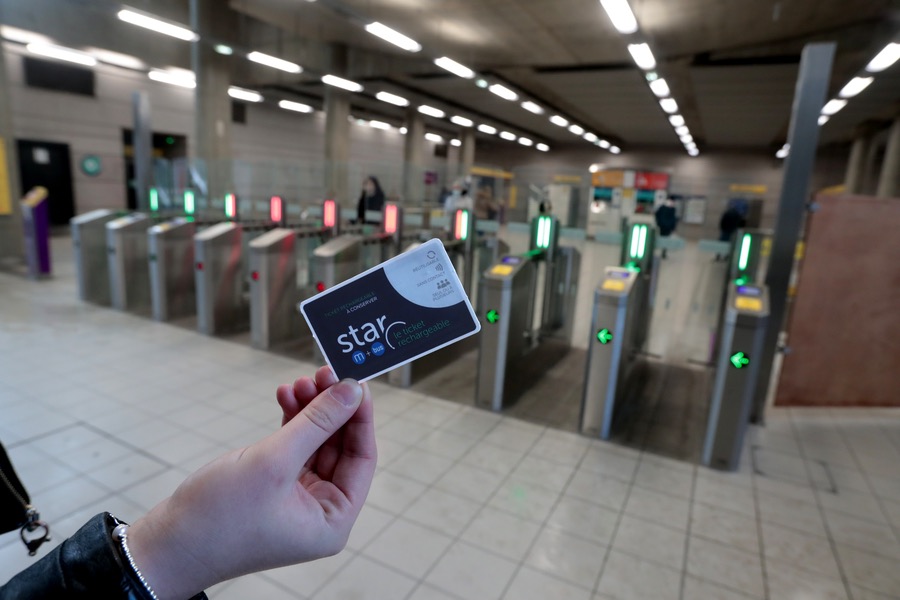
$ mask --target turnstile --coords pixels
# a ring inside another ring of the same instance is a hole
[[[222,222],[194,235],[195,285],[197,312],[197,327],[200,332],[209,335],[231,332],[245,327],[249,319],[248,314],[247,303],[244,298],[243,261],[242,255],[243,231],[242,225],[232,222]]]
[[[311,268],[309,262],[327,234],[327,230],[319,228],[297,230],[280,228],[269,231],[249,243],[250,279],[250,318],[251,340],[254,347],[265,349],[301,336],[305,327],[302,317],[295,309],[297,302],[313,294],[309,280]]]
[[[769,312],[768,291],[765,286],[741,285],[730,283],[723,325],[720,334],[715,376],[703,449],[702,460],[705,465],[718,469],[734,470],[739,466],[745,432],[749,421],[758,382],[758,370]]]
[[[151,287],[152,309],[153,318],[158,321],[167,321],[193,315],[196,311],[196,300],[194,276],[194,237],[197,227],[195,221],[188,217],[180,217],[151,227],[148,231],[148,258]]]
[[[479,293],[483,309],[479,314],[482,325],[479,348],[475,395],[475,405],[497,411],[509,406],[545,372],[565,356],[570,347],[570,337],[581,255],[574,248],[558,246],[558,220],[554,217],[543,215],[534,219],[531,251],[521,256],[505,256],[482,275]],[[544,286],[538,285],[542,269]],[[537,297],[543,300],[538,311]]]
[[[604,278],[595,291],[579,428],[583,434],[609,440],[616,407],[616,400],[633,365],[635,356],[640,349],[639,335],[643,287],[638,272],[622,267],[606,267]]]
[[[109,267],[107,255],[106,224],[122,216],[122,213],[106,209],[99,209],[71,218],[70,223],[75,258],[79,297],[83,301],[107,306],[111,305],[109,271]]]
[[[143,213],[134,213],[106,223],[110,294],[112,305],[116,309],[149,314],[152,307],[148,261],[148,239],[147,232],[156,221]]]

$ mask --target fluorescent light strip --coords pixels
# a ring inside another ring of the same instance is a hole
[[[462,78],[470,79],[475,77],[475,72],[471,69],[447,57],[441,57],[434,60],[434,64]]]
[[[151,70],[148,74],[148,76],[151,80],[190,89],[194,89],[196,86],[195,78],[185,75],[181,75],[167,71],[157,70]]]
[[[426,133],[425,138],[430,141],[437,143],[443,143],[445,139],[441,136],[437,134],[431,133]]]
[[[52,40],[48,37],[28,30],[21,29],[7,25],[0,25],[0,37],[6,40],[22,44],[36,43],[47,44],[52,44]]]
[[[443,118],[446,116],[445,112],[439,109],[432,107],[428,105],[420,105],[417,110],[421,113],[435,118]]]
[[[650,82],[649,83],[650,88],[657,97],[664,98],[670,95],[670,89],[665,79],[659,78],[661,79],[656,79]]]
[[[822,109],[821,114],[828,116],[832,116],[841,110],[847,104],[847,100],[839,99],[831,99]]]
[[[607,140],[601,139],[597,142],[598,147],[599,146],[605,149],[609,149],[611,145]]]
[[[107,50],[98,48],[86,48],[87,53],[97,58],[100,62],[124,68],[135,70],[145,70],[147,67],[145,63],[136,57]]]
[[[674,127],[685,126],[685,120],[682,115],[677,114],[669,117],[669,120],[672,126]]]
[[[127,9],[122,9],[117,14],[118,18],[123,21],[137,26],[186,41],[195,41],[199,39],[198,35],[186,27],[167,22],[156,18]]]
[[[678,112],[678,107],[677,103],[674,99],[670,98],[664,98],[659,101],[661,107],[666,113],[673,114]]]
[[[513,91],[506,87],[500,84],[494,84],[489,86],[488,90],[498,96],[506,100],[510,101],[514,101],[518,99],[518,95]]]
[[[363,86],[356,82],[330,74],[327,74],[321,77],[322,82],[328,85],[356,93],[363,91]]]
[[[283,109],[297,112],[306,113],[311,113],[315,110],[310,106],[302,103],[291,101],[286,100],[282,100],[278,102],[278,106]]]
[[[301,66],[295,63],[256,51],[248,53],[247,58],[252,61],[261,64],[287,72],[297,74],[301,73],[303,70]]]
[[[693,138],[690,134],[686,134],[682,136],[681,135],[680,140],[684,145],[689,145],[693,143]]]
[[[536,145],[536,149],[542,152],[546,152],[550,149],[548,145],[544,143],[539,143]]]
[[[92,67],[97,64],[97,58],[83,52],[72,49],[54,45],[34,42],[27,44],[26,48],[30,53],[45,57]]]
[[[526,110],[534,114],[538,114],[539,115],[545,112],[543,108],[537,104],[531,101],[526,101],[521,103],[521,107]]]
[[[529,147],[533,145],[533,141],[530,139],[525,137],[521,137],[518,139],[518,143],[524,146]]]
[[[463,127],[471,127],[475,124],[472,120],[461,116],[454,116],[449,120],[453,123],[459,125]]]
[[[635,33],[638,29],[638,25],[634,14],[626,0],[599,0],[602,6],[608,15],[614,27],[622,34],[630,34]]]
[[[233,49],[229,46],[222,44],[216,44],[214,47],[214,51],[222,55],[229,56],[233,54]]]
[[[497,129],[491,125],[481,124],[477,126],[478,131],[488,134],[493,135],[497,134]]]
[[[690,156],[695,157],[699,155],[699,150],[695,147],[693,147],[688,149],[688,153]]]
[[[573,124],[568,127],[568,131],[576,135],[583,135],[585,132],[584,128],[576,124]]]
[[[502,139],[510,141],[515,141],[517,138],[517,136],[511,132],[503,131],[499,134]]]
[[[393,127],[389,124],[381,121],[375,120],[369,120],[369,126],[376,129],[385,130],[389,130]]]
[[[614,154],[619,154],[621,153],[621,149],[617,146],[611,146],[609,149],[610,152]]]
[[[900,43],[893,42],[886,45],[868,64],[864,70],[874,73],[880,72],[892,66],[900,57]]]
[[[818,119],[818,125],[821,126],[828,122],[830,119],[830,117],[826,115],[820,115]]]
[[[260,102],[264,99],[260,93],[231,85],[228,90],[228,95],[232,98],[249,102]]]
[[[414,40],[379,22],[374,22],[365,26],[366,31],[376,36],[409,52],[418,52],[423,48],[420,44]]]
[[[450,142],[451,145],[455,147],[460,147],[462,144],[461,140],[457,139],[452,139]]]
[[[642,43],[638,44],[629,44],[628,49],[638,67],[644,70],[650,70],[656,67],[656,61],[648,44],[646,43]]]
[[[598,141],[598,136],[595,134],[591,132],[585,132],[582,138],[589,142],[593,143]]]
[[[376,94],[376,99],[391,104],[402,107],[405,107],[409,105],[409,101],[405,98],[391,93],[382,91]]]
[[[855,77],[843,87],[837,95],[841,98],[851,98],[857,95],[869,86],[874,81],[874,77]]]
[[[550,122],[556,125],[561,127],[565,127],[569,125],[569,121],[563,117],[558,115],[555,115],[550,118]]]
[[[675,127],[675,133],[680,136],[685,135],[689,133],[689,128],[685,125],[680,125],[682,126]]]

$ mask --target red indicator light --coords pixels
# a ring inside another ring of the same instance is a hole
[[[392,204],[388,204],[385,206],[384,225],[384,229],[385,233],[392,234],[397,231],[398,223],[398,209],[397,205]]]
[[[325,291],[326,287],[324,283],[320,281],[316,283],[316,288],[318,292],[322,292]]]
[[[283,202],[281,197],[277,196],[272,196],[270,199],[270,220],[273,222],[279,222],[282,220],[283,212]]]
[[[203,270],[203,263],[201,262],[197,262],[196,265],[197,270]]]
[[[324,226],[330,228],[335,226],[337,222],[337,211],[336,202],[333,200],[327,200],[324,202],[323,213],[323,220]]]
[[[258,281],[259,279],[259,274],[256,270],[251,273],[251,277],[253,281]]]
[[[454,239],[458,240],[462,239],[463,225],[463,211],[457,211],[455,220]]]

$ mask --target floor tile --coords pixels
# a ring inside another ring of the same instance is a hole
[[[694,503],[691,519],[691,534],[749,552],[757,554],[760,550],[760,542],[758,530],[758,523],[755,519],[727,509],[701,503]]]
[[[315,595],[316,600],[345,600],[350,597],[356,600],[383,600],[389,598],[403,598],[412,590],[416,583],[414,579],[379,564],[363,556],[358,556],[352,560]]]
[[[494,508],[486,507],[478,514],[461,535],[461,539],[481,548],[491,551],[516,561],[521,561],[527,553],[540,528],[539,524],[519,518]]]
[[[613,549],[632,554],[679,571],[683,567],[684,550],[686,535],[684,531],[671,528],[631,516],[625,514],[619,523],[612,545]]]
[[[472,500],[444,491],[438,488],[431,488],[419,497],[402,515],[406,518],[452,536],[459,535],[480,509],[481,504]]]
[[[542,522],[547,518],[557,501],[560,494],[532,483],[523,481],[510,477],[503,482],[498,490],[489,501],[489,505],[493,507],[532,521]]]
[[[598,591],[608,597],[618,600],[645,600],[651,598],[655,600],[677,600],[680,596],[681,575],[679,571],[663,567],[631,555],[613,550],[610,554],[599,582]]]
[[[511,474],[512,478],[524,480],[554,491],[562,492],[575,468],[531,455],[522,460]]]
[[[687,499],[691,497],[693,474],[685,471],[676,471],[664,466],[645,461],[640,463],[634,482],[636,486],[643,487],[660,492],[669,494]]]
[[[436,532],[401,518],[396,520],[386,527],[364,550],[363,554],[376,561],[390,566],[415,579],[421,579],[450,545],[454,539],[450,537]]]
[[[741,590],[751,596],[760,597],[764,595],[764,583],[759,554],[743,552],[715,542],[707,541],[697,537],[690,537],[688,549],[687,570],[689,574],[731,588]]]
[[[462,457],[461,462],[488,471],[505,475],[513,471],[517,464],[522,460],[524,456],[522,452],[513,451],[502,447],[481,443],[472,448],[467,454]]]
[[[265,577],[274,581],[286,589],[293,590],[302,597],[313,598],[316,591],[322,587],[355,556],[346,550],[336,555],[311,562],[303,563],[271,570],[265,572]],[[211,600],[215,600],[215,596],[210,596]]]
[[[568,533],[584,537],[598,544],[605,545],[609,544],[618,519],[618,513],[597,505],[577,499],[563,496],[547,521],[548,526],[557,528]]]
[[[779,598],[808,598],[818,600],[848,600],[848,595],[846,589],[840,578],[827,577],[794,568],[777,560],[767,561],[766,574],[769,596],[774,599]]]
[[[362,509],[351,531],[346,548],[356,551],[362,550],[368,544],[388,526],[396,517],[392,514],[377,508],[367,503]]]
[[[625,505],[625,512],[630,515],[686,531],[688,523],[688,516],[690,504],[688,500],[648,489],[635,486],[631,490]]]
[[[376,474],[369,492],[367,503],[395,515],[400,514],[422,494],[426,488],[425,484],[386,471],[382,471]]]
[[[577,586],[526,566],[521,568],[514,578],[503,598],[507,600],[542,600],[546,599],[563,600],[590,600],[591,592],[587,589]]]
[[[453,461],[443,456],[415,448],[411,448],[392,462],[386,469],[393,472],[426,484],[430,484],[437,480],[453,466]]]
[[[839,578],[840,574],[831,546],[827,538],[810,535],[767,523],[763,523],[762,527],[763,549],[764,554],[767,559],[821,574],[828,577]]]
[[[496,599],[500,597],[516,569],[516,563],[462,542],[453,544],[431,573],[426,578],[426,582],[462,598],[475,598],[486,600]]]
[[[884,557],[846,546],[837,545],[837,553],[842,566],[849,580],[854,584],[884,594],[895,594],[900,588],[900,571],[897,567],[897,559]]]
[[[621,510],[631,487],[631,483],[603,474],[581,468],[574,473],[565,490],[565,494],[574,497],[601,505],[616,511]]]
[[[530,552],[525,561],[529,566],[587,589],[593,588],[600,573],[606,551],[606,547],[554,529],[547,528],[540,532]]]
[[[453,467],[435,483],[435,487],[449,491],[456,495],[462,496],[480,503],[486,502],[497,490],[503,478],[501,474],[484,470],[467,464],[458,464]]]

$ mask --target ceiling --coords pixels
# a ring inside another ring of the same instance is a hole
[[[547,120],[555,112],[628,150],[649,147],[682,149],[679,140],[627,50],[628,42],[647,41],[700,149],[743,149],[775,151],[785,140],[802,47],[809,42],[837,41],[837,53],[829,92],[831,97],[900,31],[900,0],[693,0],[629,0],[640,26],[640,33],[626,37],[617,32],[597,0],[227,0],[234,13],[234,27],[220,40],[204,39],[202,43],[227,42],[240,54],[256,49],[299,63],[306,69],[302,75],[290,75],[240,59],[232,60],[232,82],[282,97],[304,99],[320,107],[325,90],[318,77],[329,71],[360,81],[366,90],[351,97],[354,115],[402,124],[406,110],[375,100],[374,93],[384,90],[538,140],[554,146],[589,144]],[[140,56],[149,62],[190,68],[189,46],[161,40],[157,34],[142,31],[114,19],[121,2],[110,0],[33,0],[3,4],[0,19],[16,26],[46,32],[62,43],[97,46]],[[822,143],[844,143],[860,129],[886,123],[900,112],[900,63],[876,77],[875,82],[821,128]],[[543,116],[534,114],[432,64],[434,58],[446,55],[474,69],[491,83],[500,82],[547,109]],[[125,0],[128,5],[181,23],[189,23],[189,0]],[[377,20],[417,40],[424,47],[420,53],[408,53],[365,32],[363,25]],[[456,125],[427,117],[428,128],[455,136]]]

